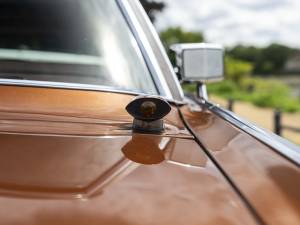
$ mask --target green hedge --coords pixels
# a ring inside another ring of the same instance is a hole
[[[263,107],[276,108],[281,110],[285,112],[296,112],[300,111],[300,99],[295,98],[290,95],[291,92],[288,86],[279,81],[275,80],[268,80],[260,78],[243,78],[239,83],[239,84],[231,80],[225,80],[218,83],[208,84],[208,90],[209,94],[214,94],[222,97],[227,99],[230,98],[235,100],[244,101],[250,102],[259,107]],[[184,90],[187,92],[191,92],[195,91],[195,85],[184,85]]]

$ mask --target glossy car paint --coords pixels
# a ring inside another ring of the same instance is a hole
[[[254,208],[262,219],[267,224],[300,224],[300,172],[299,167],[286,159],[269,147],[263,144],[258,140],[252,137],[214,114],[207,109],[194,104],[190,104],[181,108],[182,114],[189,126],[203,145],[231,179]]]
[[[1,85],[0,88],[1,96],[0,113],[3,120],[1,124],[2,131],[11,132],[17,132],[45,134],[85,135],[127,135],[131,134],[132,117],[126,112],[125,108],[128,103],[137,96],[126,94],[118,94],[107,92],[85,91],[49,88],[19,87]],[[177,112],[173,110],[166,118],[167,124],[166,131],[161,135],[175,135],[190,136],[180,120]]]
[[[167,127],[166,131],[160,135],[132,133],[130,126],[132,119],[126,112],[125,107],[135,96],[105,92],[7,86],[0,86],[0,122],[0,216],[1,224],[32,224],[73,224],[189,224],[257,224],[243,202],[211,161],[195,141],[193,137],[185,128],[174,105],[165,120]]]

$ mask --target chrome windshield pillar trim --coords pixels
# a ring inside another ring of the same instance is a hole
[[[163,58],[166,63],[169,70],[169,74],[171,75],[173,80],[174,80],[175,87],[173,87],[174,85],[169,85],[171,89],[177,89],[173,91],[179,92],[180,99],[175,99],[181,101],[182,101],[184,97],[184,93],[182,89],[179,81],[176,75],[173,67],[165,50],[164,46],[163,46],[158,34],[145,11],[142,7],[142,5],[137,1],[139,0],[130,0],[137,3],[135,3],[140,10],[141,14],[143,14],[143,16],[148,27],[156,43],[159,48]]]
[[[273,150],[281,155],[298,166],[300,166],[300,147],[277,135],[271,132],[259,127],[248,121],[239,117],[235,114],[216,105],[207,101],[200,100],[195,98],[192,98],[201,106],[203,106],[215,114],[253,137],[272,148]]]
[[[127,0],[116,0],[116,1],[128,24],[137,42],[148,67],[153,77],[154,81],[157,86],[158,90],[160,94],[161,95],[169,99],[173,99],[173,97],[165,78],[157,62],[154,54],[145,34],[144,33],[138,21]]]

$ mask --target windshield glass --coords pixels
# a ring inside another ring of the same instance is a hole
[[[53,0],[49,1],[33,0],[0,0],[0,79],[18,79],[42,81],[62,82],[106,86],[124,90],[144,92],[151,94],[157,94],[157,90],[137,44],[115,1],[107,0]]]

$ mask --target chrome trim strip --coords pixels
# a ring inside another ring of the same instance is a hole
[[[219,107],[219,106],[212,103],[199,100],[194,98],[194,99],[198,104],[203,106],[207,108],[212,112],[230,123],[240,129],[244,131],[250,135],[254,137],[263,143],[271,147],[275,151],[286,158],[294,163],[298,166],[300,166],[300,147],[277,135],[271,132],[259,127],[256,125],[246,120],[239,117],[235,114],[229,111]]]
[[[0,79],[0,85],[14,86],[33,87],[40,87],[55,88],[62,89],[79,90],[96,91],[107,92],[125,94],[136,96],[141,96],[139,95],[145,96],[150,95],[146,93],[137,91],[133,91],[129,90],[119,89],[115,87],[104,86],[98,85],[92,85],[84,84],[72,83],[58,82],[46,81],[24,80],[4,79]],[[173,99],[165,98],[168,102],[177,104],[178,105],[182,105],[185,104],[181,101],[177,101]],[[157,96],[155,95],[151,94],[152,97],[153,96]]]
[[[146,95],[146,93],[136,91],[132,91],[121,89],[120,89],[113,87],[97,85],[92,85],[75,83],[59,82],[45,81],[25,80],[4,79],[0,79],[0,85],[11,85],[22,86],[43,87],[55,88],[66,89],[87,90],[96,91],[102,91],[120,93],[128,94],[133,95]]]
[[[176,92],[179,92],[180,99],[177,99],[175,100],[182,101],[184,97],[184,93],[182,89],[179,81],[174,71],[174,69],[165,50],[164,46],[163,46],[159,36],[155,28],[151,22],[142,6],[138,0],[131,0],[135,2],[137,3],[135,3],[140,10],[141,14],[143,14],[143,16],[148,27],[156,43],[159,48],[164,60],[165,60],[169,70],[169,72],[173,79],[175,84],[175,87],[170,86],[169,88],[173,89],[174,87],[176,90]]]
[[[168,98],[169,99],[173,99],[173,97],[170,90],[165,78],[161,70],[150,45],[142,29],[142,28],[134,14],[127,0],[116,0],[116,1],[119,6],[137,42],[148,66],[154,79],[155,84],[158,86],[159,93],[163,96]]]

